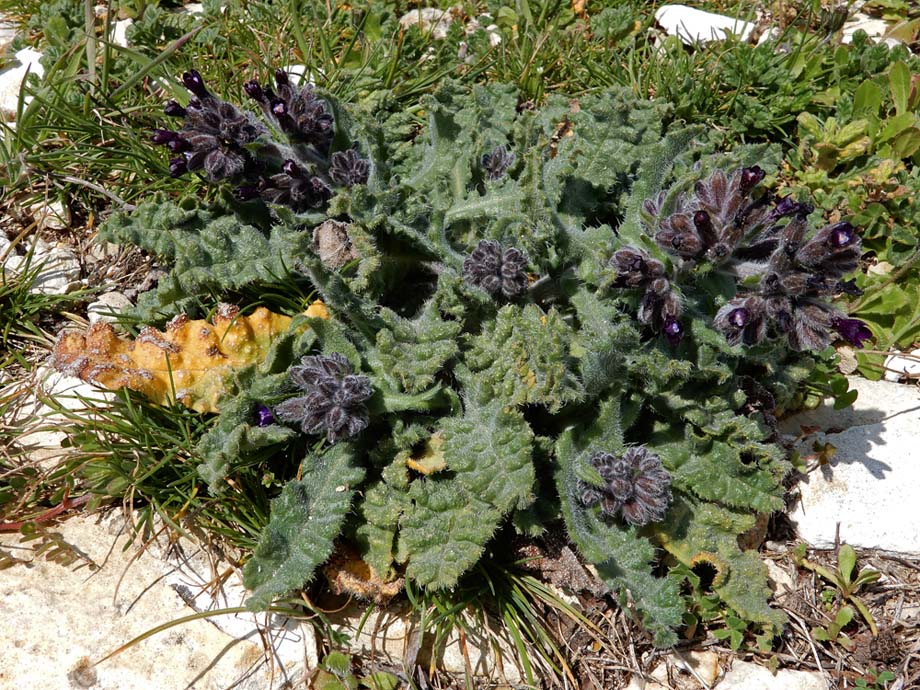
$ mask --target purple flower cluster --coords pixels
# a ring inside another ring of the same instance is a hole
[[[747,285],[715,314],[714,323],[731,344],[755,345],[772,336],[785,337],[796,350],[821,350],[830,343],[835,333],[857,347],[872,336],[864,322],[848,318],[828,301],[835,294],[852,291],[852,285],[840,278],[857,267],[862,245],[854,228],[847,222],[834,223],[812,234],[806,218],[814,208],[788,197],[776,199],[766,192],[756,197],[753,192],[766,174],[757,166],[738,170],[729,176],[720,170],[696,184],[692,194],[677,199],[675,211],[665,216],[661,211],[667,193],[644,203],[644,219],[658,247],[672,256],[681,274],[702,264]],[[643,250],[626,246],[615,253],[610,263],[617,272],[613,287],[643,289],[638,318],[673,343],[681,337],[681,302],[663,264]]]
[[[848,318],[827,300],[840,291],[840,277],[856,268],[861,252],[861,244],[854,228],[845,221],[828,226],[808,237],[808,226],[804,217],[796,215],[780,230],[761,239],[759,243],[772,249],[766,260],[760,263],[760,280],[756,288],[729,301],[716,314],[714,322],[732,344],[754,345],[760,343],[771,333],[786,337],[793,348],[799,350],[821,350],[830,343],[835,333],[859,348],[872,335],[863,322]]]
[[[596,452],[590,460],[592,466],[597,470],[604,482],[601,486],[579,482],[580,500],[585,507],[600,504],[603,513],[609,517],[620,515],[631,525],[639,526],[662,521],[672,498],[671,491],[671,477],[662,465],[660,457],[644,446],[630,447],[620,456],[604,452]]]
[[[504,146],[497,146],[490,152],[482,155],[481,160],[481,165],[489,180],[495,181],[503,177],[507,170],[515,162],[515,155],[507,150]]]
[[[259,198],[266,202],[288,206],[297,212],[323,206],[332,196],[334,187],[350,187],[367,182],[370,174],[370,161],[361,158],[355,148],[329,153],[335,131],[335,122],[328,105],[314,93],[312,87],[297,88],[291,84],[286,73],[280,70],[275,75],[275,88],[261,86],[255,81],[246,82],[244,89],[259,105],[267,120],[283,133],[293,146],[277,144],[271,140],[270,130],[249,111],[243,111],[211,94],[198,71],[192,70],[183,75],[183,82],[194,96],[185,108],[175,101],[169,101],[164,110],[168,116],[184,118],[184,125],[177,131],[162,129],[153,131],[152,141],[166,147],[178,156],[170,160],[170,172],[174,177],[189,172],[202,171],[210,182],[228,180],[235,184],[235,195],[241,202]]]
[[[267,132],[266,128],[249,112],[240,110],[233,105],[215,96],[208,91],[200,74],[195,69],[183,74],[183,83],[194,96],[184,108],[175,101],[168,102],[165,108],[166,115],[184,118],[185,122],[179,131],[155,130],[152,139],[154,143],[164,145],[172,152],[181,155],[170,160],[170,172],[175,176],[191,171],[202,171],[210,181],[239,178],[255,170],[256,164],[246,147]]]
[[[482,240],[465,260],[463,266],[463,275],[466,282],[489,293],[494,298],[503,297],[511,300],[526,291],[528,284],[526,271],[527,257],[521,250],[512,247],[505,249],[499,242],[492,240]]]
[[[353,373],[350,363],[344,356],[338,353],[303,357],[300,365],[291,368],[289,374],[291,380],[306,394],[286,400],[275,407],[274,413],[282,421],[299,425],[305,434],[325,433],[328,442],[333,444],[344,438],[355,436],[368,426],[369,420],[368,412],[364,403],[373,395],[373,389],[368,376]]]
[[[312,145],[322,151],[328,150],[334,133],[334,119],[325,102],[316,95],[310,84],[300,89],[291,84],[287,73],[279,69],[275,73],[276,90],[268,86],[264,87],[254,80],[244,83],[244,89],[249,96],[257,102],[268,119],[275,122],[278,126],[291,140]]]

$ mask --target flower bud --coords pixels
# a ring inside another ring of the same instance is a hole
[[[210,93],[206,88],[200,73],[193,69],[183,74],[182,80],[186,88],[198,97],[202,99],[206,99],[210,97]]]
[[[765,178],[765,171],[756,165],[751,167],[742,169],[741,174],[740,187],[743,194],[747,194],[758,184]]]

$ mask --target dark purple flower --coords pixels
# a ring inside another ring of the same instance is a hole
[[[679,321],[682,311],[681,303],[669,280],[660,276],[649,283],[639,305],[637,316],[640,323],[650,326],[657,333],[663,333],[672,345],[677,345],[683,334],[683,328]]]
[[[663,263],[651,257],[645,250],[628,246],[620,248],[616,251],[610,261],[610,265],[616,269],[617,273],[612,286],[619,288],[626,288],[643,287],[653,280],[662,277],[666,271]]]
[[[324,181],[299,165],[291,159],[285,161],[282,167],[282,172],[271,176],[261,181],[259,187],[259,195],[267,202],[287,206],[297,212],[303,212],[310,208],[319,208],[332,197],[332,191]]]
[[[275,423],[275,418],[270,408],[262,404],[258,404],[256,408],[256,423],[258,427],[265,427]]]
[[[164,112],[167,116],[178,117],[185,117],[187,113],[186,109],[180,105],[177,101],[170,99],[164,107]]]
[[[272,88],[264,87],[253,81],[247,82],[244,86],[246,93],[258,103],[266,115],[275,121],[284,133],[293,140],[311,144],[322,152],[327,151],[332,140],[334,119],[325,102],[315,95],[311,84],[299,89],[291,84],[288,75],[282,70],[277,70],[275,74],[277,93]]]
[[[630,525],[639,526],[663,520],[672,497],[671,492],[671,476],[663,466],[660,457],[644,446],[630,447],[620,456],[604,452],[595,453],[590,460],[591,465],[596,469],[604,483],[598,486],[579,481],[579,493],[582,504],[588,506],[600,504],[603,513],[610,518],[620,514]]]
[[[718,311],[714,319],[714,326],[723,333],[730,344],[756,345],[762,341],[766,335],[766,309],[763,299],[756,295],[746,297],[736,298],[732,300]]]
[[[825,277],[837,278],[856,269],[861,253],[861,245],[860,238],[851,224],[847,222],[841,222],[826,227],[816,233],[813,237],[797,248],[794,254],[795,262],[808,270]]]
[[[672,346],[677,346],[683,337],[684,329],[681,323],[675,318],[666,319],[662,328],[662,332],[668,342]]]
[[[806,216],[810,214],[815,208],[809,204],[797,202],[791,195],[779,200],[770,214],[770,220],[776,220],[783,217],[795,215]]]
[[[246,94],[255,100],[260,102],[266,99],[264,92],[260,84],[254,80],[250,80],[244,83],[243,87]]]
[[[747,194],[758,184],[765,178],[765,171],[756,165],[751,167],[741,169],[740,186],[742,193]]]
[[[705,245],[710,246],[717,242],[717,237],[713,227],[710,215],[706,210],[697,210],[693,216],[693,222],[696,229]]]
[[[831,226],[828,239],[831,246],[836,249],[840,249],[851,245],[857,240],[857,236],[855,230],[851,224],[847,222],[841,222]]]
[[[193,69],[183,73],[182,80],[185,87],[200,99],[204,100],[212,96],[206,88],[201,74],[197,70]]]
[[[482,155],[481,160],[481,164],[489,179],[493,181],[500,179],[505,173],[515,160],[515,155],[507,150],[504,146],[497,146],[490,152]]]
[[[333,181],[342,186],[349,187],[359,184],[366,184],[370,171],[369,161],[360,157],[356,149],[352,148],[344,151],[339,151],[332,154],[330,162],[329,174]]]
[[[831,323],[834,330],[842,337],[852,345],[857,348],[862,348],[866,340],[871,340],[873,335],[866,323],[858,319],[846,318],[834,318]]]
[[[166,104],[166,114],[184,117],[185,121],[180,131],[156,130],[153,140],[168,147],[172,152],[185,152],[185,169],[189,171],[203,171],[210,181],[248,176],[256,166],[246,147],[266,132],[265,127],[250,113],[243,111],[211,94],[205,87],[200,74],[195,69],[183,74],[183,82],[195,96],[184,109],[173,100]],[[180,174],[181,166],[170,164],[174,174]]]
[[[692,259],[700,256],[707,246],[690,217],[684,213],[675,213],[660,221],[660,228],[654,237],[657,244],[668,253],[676,255],[686,259]]]
[[[178,157],[169,160],[169,169],[171,177],[178,177],[185,174],[188,170],[186,157]]]
[[[463,266],[463,275],[466,282],[473,286],[484,290],[496,298],[500,296],[510,299],[522,294],[529,286],[526,272],[527,256],[520,250],[513,247],[505,249],[495,240],[482,240],[465,260]]]
[[[312,434],[325,432],[327,441],[334,444],[340,439],[355,436],[368,426],[369,420],[368,412],[364,404],[374,393],[369,377],[354,373],[348,360],[338,352],[329,355],[307,356],[303,357],[300,365],[292,367],[289,373],[291,381],[304,391],[305,395],[288,399],[276,406],[275,413],[281,421],[298,424],[304,433]]]

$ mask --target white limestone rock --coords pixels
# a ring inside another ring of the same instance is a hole
[[[24,48],[15,53],[15,58],[18,64],[11,67],[0,73],[0,119],[9,120],[15,119],[18,108],[20,93],[23,81],[28,75],[36,75],[40,80],[44,74],[44,69],[39,61],[43,54],[30,48]],[[32,96],[25,96],[23,105],[27,105],[32,101]]]
[[[243,585],[239,569],[217,554],[208,552],[184,537],[173,540],[153,543],[151,551],[160,561],[164,577],[163,582],[177,592],[194,611],[209,611],[243,606],[250,595]],[[218,615],[208,620],[227,635],[239,640],[261,641],[269,644],[272,663],[289,679],[306,676],[318,666],[320,647],[313,627],[279,615],[248,612]],[[224,575],[218,588],[214,584],[219,573]]]
[[[768,559],[764,559],[769,581],[775,597],[780,598],[795,591],[795,584],[793,578],[787,571],[772,560]]]
[[[884,379],[887,381],[898,381],[904,379],[915,379],[920,378],[920,349],[916,349],[909,353],[900,353],[889,355],[884,362]]]
[[[822,430],[801,440],[799,452],[806,457],[813,452],[815,442],[832,444],[836,450],[828,463],[812,471],[799,485],[801,500],[790,516],[797,524],[800,537],[817,548],[834,547],[838,522],[840,540],[858,548],[872,548],[912,556],[920,556],[920,523],[914,511],[920,500],[920,388],[883,381],[875,382],[853,377],[849,385],[858,391],[859,396],[852,408],[836,411],[827,402],[818,409],[796,415],[783,422],[783,432],[797,434],[815,427]]]
[[[27,211],[34,219],[39,230],[48,231],[62,230],[68,227],[70,223],[70,213],[68,208],[59,200],[53,200],[51,201],[40,201],[28,207]]]
[[[708,12],[682,5],[663,5],[655,13],[656,22],[667,34],[679,37],[682,42],[688,45],[704,44],[710,41],[724,40],[730,32],[745,41],[756,26],[752,23],[723,15]]]
[[[875,42],[884,42],[891,47],[900,44],[899,40],[891,38],[883,38],[892,27],[891,24],[879,18],[875,18],[861,12],[857,12],[847,20],[842,29],[842,34],[841,43],[850,45],[856,32],[860,30],[865,31],[869,39]]]
[[[422,32],[430,33],[433,39],[445,39],[454,18],[451,10],[443,10],[436,8],[426,7],[409,11],[399,18],[400,28],[406,29],[417,24]]]
[[[694,650],[687,652],[671,652],[648,674],[647,678],[634,675],[624,690],[669,690],[673,688],[689,688],[712,687],[721,672],[718,653],[701,650]]]
[[[69,412],[83,412],[104,406],[112,397],[113,393],[99,389],[75,377],[41,366],[36,368],[29,379],[19,382],[19,387],[5,391],[13,404],[5,411],[3,423],[17,430],[15,437],[15,447],[24,453],[24,457],[29,461],[46,468],[53,468],[71,450],[63,445],[68,433],[62,428],[69,423],[65,414],[46,403],[51,401],[58,407]]]
[[[128,47],[127,31],[129,27],[133,25],[134,20],[128,17],[127,19],[119,20],[114,23],[111,28],[110,39],[115,45],[122,47]]]
[[[437,656],[433,660],[433,634],[422,635],[419,618],[411,614],[407,604],[392,604],[385,609],[376,609],[364,618],[366,605],[352,603],[343,609],[326,614],[328,619],[337,632],[349,635],[351,653],[374,658],[395,666],[418,664],[425,668],[433,662],[436,667],[451,673],[466,674],[466,661],[468,657],[473,675],[511,684],[521,683],[523,675],[517,665],[517,655],[513,642],[504,630],[496,627],[478,634],[467,634],[465,642],[466,652],[465,658],[459,636],[455,630],[448,636]],[[478,623],[468,618],[467,622],[472,631],[481,628]],[[491,641],[497,641],[498,655],[492,647]]]
[[[27,253],[19,254],[12,250],[0,253],[3,271],[9,276],[16,276],[24,272],[31,277],[32,281],[29,291],[34,294],[55,295],[62,295],[81,287],[80,278],[81,268],[79,260],[73,250],[66,245],[52,246],[38,239],[32,247],[26,249],[31,251],[31,257]]]
[[[735,660],[731,668],[714,688],[718,690],[824,690],[828,687],[821,675],[813,672],[797,671],[784,669],[777,671],[775,675],[767,668],[748,662]]]
[[[193,687],[202,690],[219,690],[230,686],[241,690],[267,690],[284,687],[301,687],[305,680],[301,669],[292,673],[269,660],[260,637],[238,638],[226,635],[208,620],[194,620],[160,632],[102,662],[102,658],[151,628],[192,614],[177,591],[162,581],[162,563],[150,553],[136,554],[136,545],[126,549],[127,531],[123,518],[117,513],[102,521],[96,516],[76,516],[50,528],[100,569],[93,572],[87,561],[78,560],[67,568],[19,546],[19,534],[0,534],[0,549],[26,562],[5,569],[0,584],[0,611],[4,657],[0,686],[36,690],[88,687],[98,690],[181,690]]]
[[[125,295],[119,292],[109,292],[101,295],[94,301],[87,306],[87,314],[90,325],[98,322],[111,323],[116,322],[118,315],[132,306],[131,300]]]
[[[17,33],[17,29],[16,24],[8,19],[2,14],[0,14],[0,57],[13,40]]]

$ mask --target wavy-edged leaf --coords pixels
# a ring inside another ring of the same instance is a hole
[[[316,567],[328,558],[351,506],[356,487],[364,477],[364,470],[356,465],[353,448],[341,442],[320,455],[309,455],[304,461],[300,479],[290,481],[272,502],[270,519],[251,558],[243,568],[243,583],[253,593],[245,604],[252,610],[264,609],[276,598],[301,587],[311,578]]]
[[[490,389],[492,395],[511,405],[541,404],[556,412],[565,403],[579,398],[583,394],[573,373],[574,362],[569,350],[573,334],[572,330],[555,309],[545,312],[532,303],[522,307],[507,305],[500,309],[494,322],[488,324],[481,334],[473,338],[465,359],[479,384]]]
[[[684,609],[676,583],[669,579],[654,577],[651,564],[655,559],[655,548],[647,539],[638,535],[635,528],[604,520],[596,508],[586,509],[578,500],[579,466],[586,466],[591,455],[598,450],[615,453],[623,450],[619,398],[613,397],[605,401],[594,424],[578,436],[572,429],[564,432],[557,441],[556,452],[559,464],[556,474],[556,484],[567,529],[570,537],[585,558],[596,565],[599,573],[607,584],[621,592],[628,591],[642,615],[646,626],[654,636],[656,646],[670,646],[677,642],[674,630],[681,622]]]

